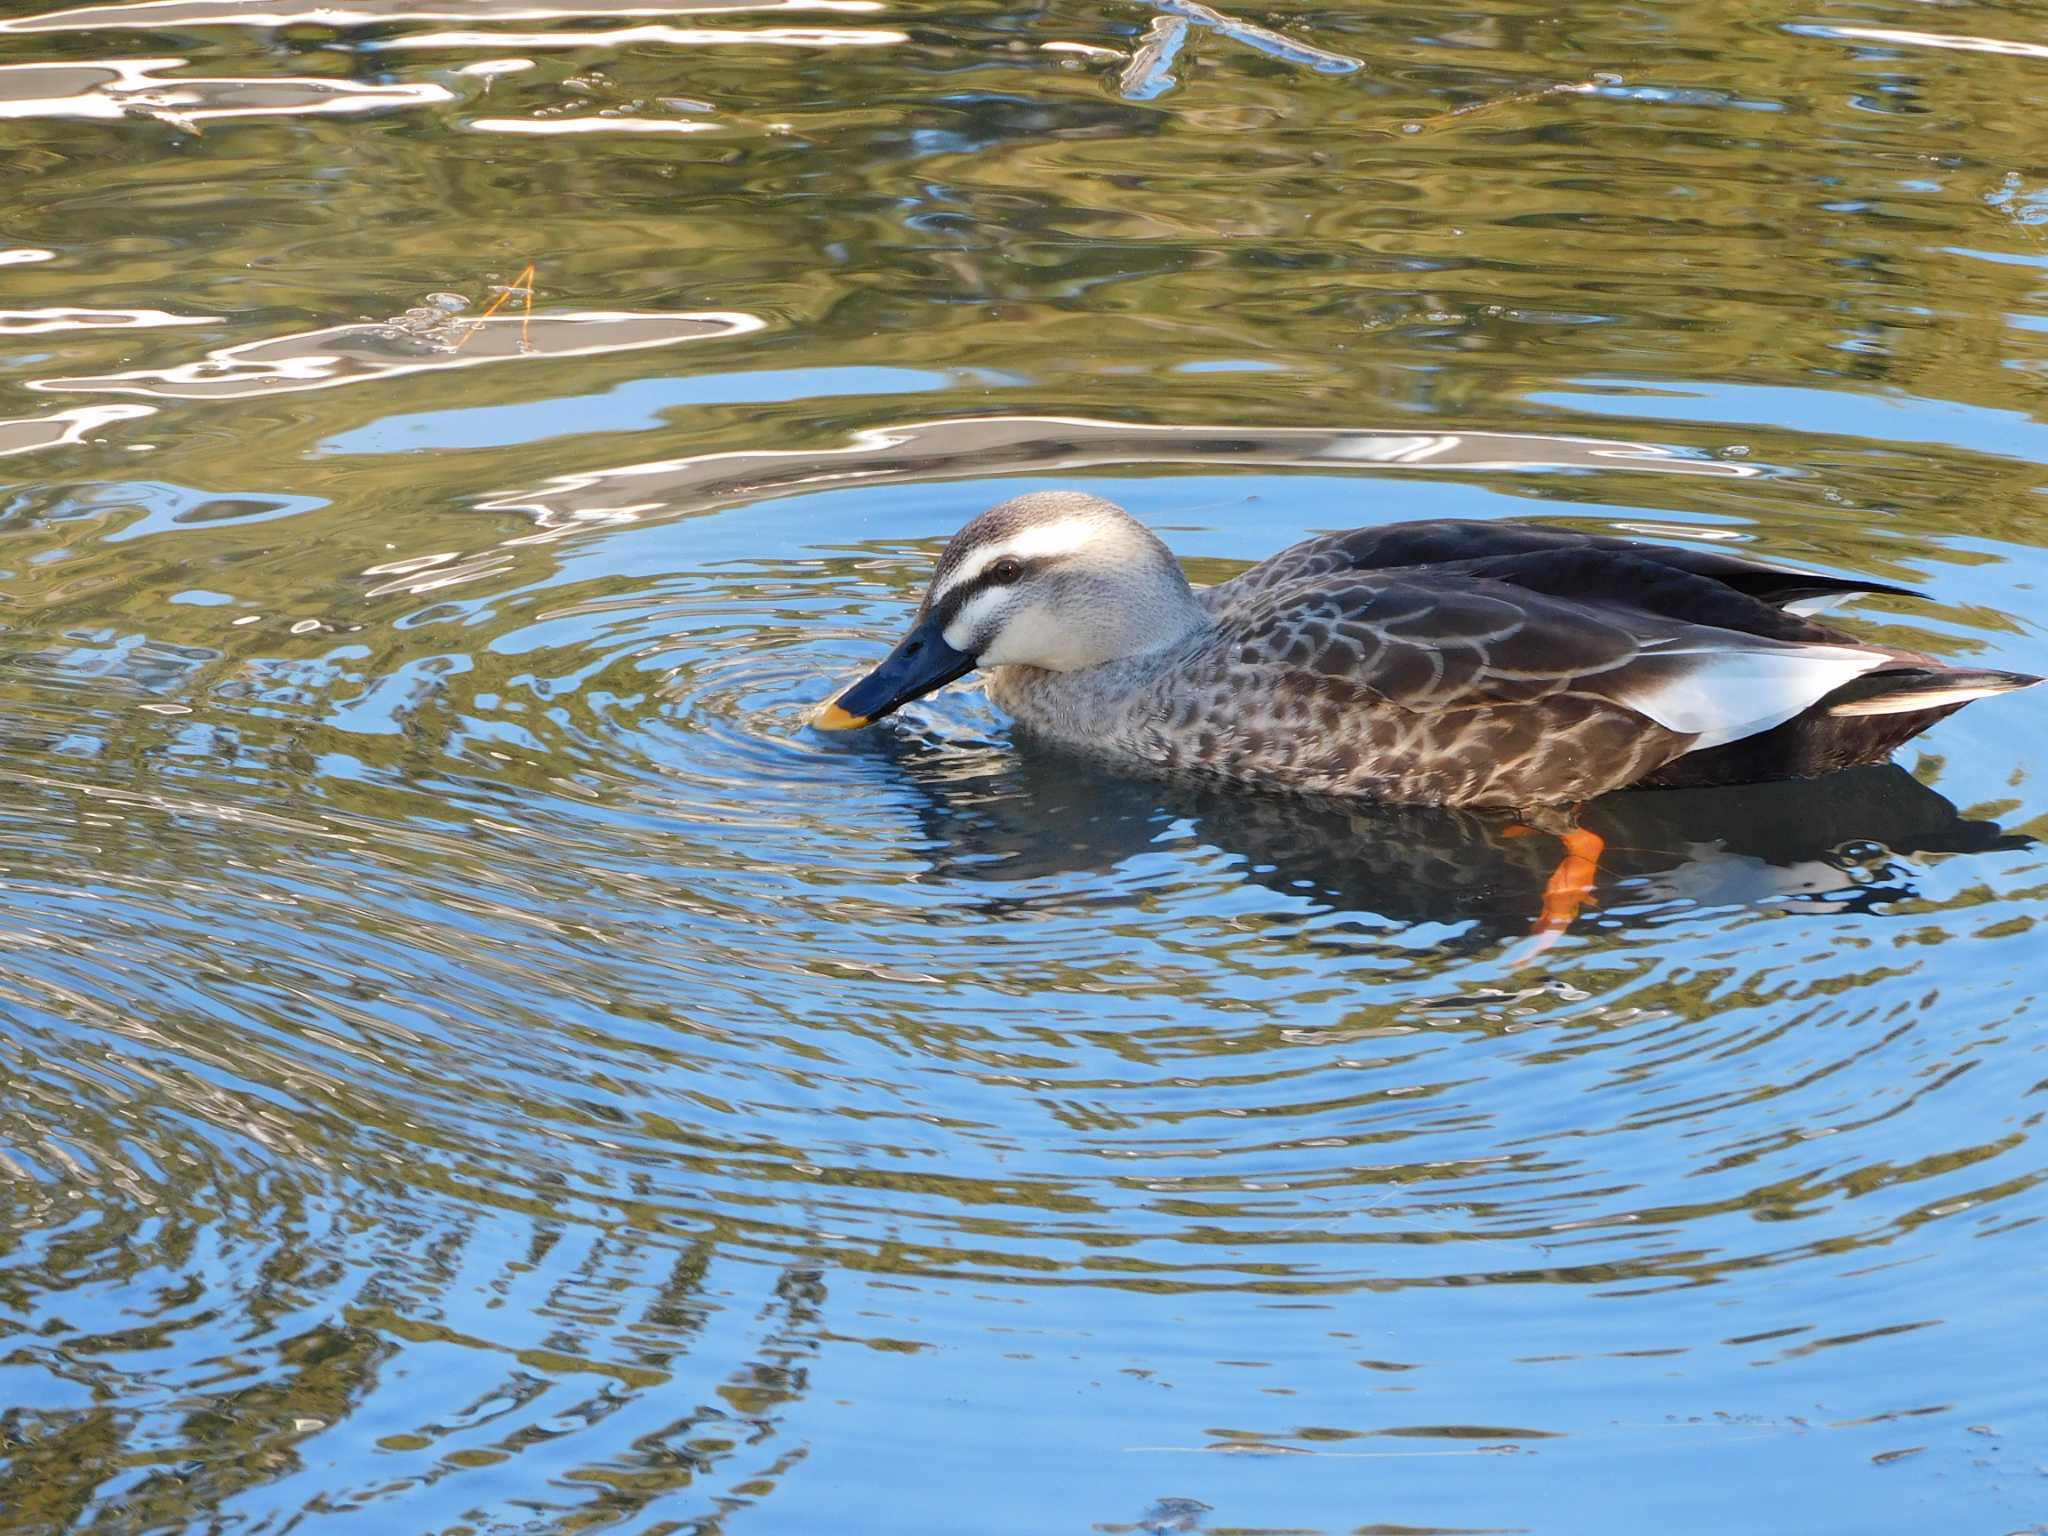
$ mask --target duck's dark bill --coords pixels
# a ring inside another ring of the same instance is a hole
[[[819,729],[842,730],[863,727],[974,669],[975,658],[948,646],[937,623],[929,619],[916,625],[880,665],[818,714],[813,722]]]

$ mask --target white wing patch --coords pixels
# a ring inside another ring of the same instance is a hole
[[[1768,730],[1799,714],[1848,681],[1891,660],[1883,653],[1839,646],[1791,645],[1756,649],[1649,649],[1644,659],[1689,657],[1692,661],[1609,696],[1671,730],[1698,736],[1690,751],[1704,750]]]
[[[1858,594],[1851,592],[1832,592],[1794,600],[1780,605],[1783,611],[1793,616],[1808,617],[1834,610],[1845,604]]]

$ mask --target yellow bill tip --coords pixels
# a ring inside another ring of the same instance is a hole
[[[811,722],[818,730],[839,731],[861,728],[871,723],[870,717],[853,714],[843,709],[836,703],[828,703],[819,710]]]

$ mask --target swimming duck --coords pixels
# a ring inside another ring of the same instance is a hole
[[[1509,812],[1562,838],[1566,853],[1546,887],[1537,930],[1559,935],[1590,894],[1604,843],[1577,821],[1577,806],[1611,790],[1801,779],[1877,761],[1968,702],[2041,682],[2022,673],[1954,667],[1822,626],[1811,615],[1859,594],[1914,595],[1908,588],[1726,555],[1513,522],[1400,522],[1307,539],[1219,585],[1196,591],[1160,537],[1112,502],[1074,492],[1036,492],[982,512],[948,543],[909,631],[878,667],[820,710],[813,724],[836,731],[868,724],[980,667],[992,699],[1029,731],[1111,762],[1299,791]]]
[[[979,667],[992,700],[1032,733],[1109,760],[1268,787],[1513,812],[1567,840],[1559,910],[1582,898],[1600,848],[1566,808],[1619,788],[1718,785],[1813,776],[1877,760],[1967,702],[2037,684],[2028,674],[1946,666],[1926,656],[1862,642],[1809,616],[1857,593],[1913,594],[1889,583],[1819,574],[1721,553],[1510,522],[1413,521],[1311,538],[1212,588],[1194,590],[1166,544],[1118,506],[1089,494],[1044,491],[1011,499],[971,520],[947,545],[909,631],[884,661],[815,717],[822,729],[861,727]]]
[[[1080,493],[1044,492],[1011,499],[971,520],[947,545],[909,632],[885,661],[818,715],[823,729],[862,727],[976,668],[987,671],[990,698],[1032,731],[1098,756],[1249,783],[1413,803],[1510,809],[1576,803],[1622,787],[1727,784],[1812,776],[1881,758],[1964,703],[2039,683],[2024,673],[1949,667],[1922,655],[1863,643],[1808,616],[1855,594],[1914,595],[1909,587],[1820,574],[1713,552],[1515,523],[1407,522],[1307,539],[1218,586],[1196,591],[1165,544],[1114,503]]]

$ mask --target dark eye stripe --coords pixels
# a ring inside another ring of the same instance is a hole
[[[981,592],[1000,587],[1016,585],[1053,562],[1053,556],[1034,559],[1016,559],[1019,573],[1013,580],[1006,582],[995,579],[994,564],[967,582],[947,593],[939,605],[936,616],[941,629],[951,624],[965,604]]]

